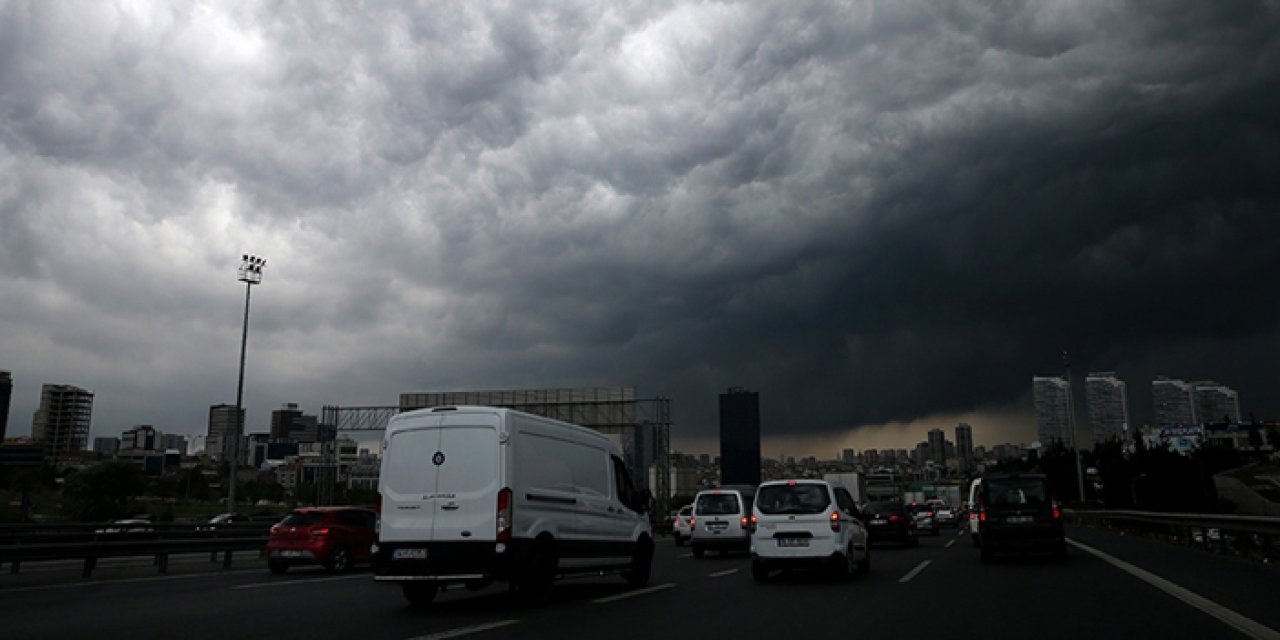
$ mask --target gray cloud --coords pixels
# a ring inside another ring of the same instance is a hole
[[[715,393],[736,384],[763,392],[767,434],[807,435],[991,410],[1004,425],[1025,401],[1030,375],[1057,372],[1059,350],[1072,349],[1079,369],[1118,370],[1141,412],[1149,376],[1217,377],[1239,389],[1247,409],[1275,418],[1275,372],[1263,358],[1277,338],[1278,305],[1264,275],[1276,271],[1279,19],[1273,3],[825,3],[750,4],[610,3],[434,4],[418,8],[259,4],[231,14],[220,5],[122,7],[16,2],[0,8],[0,362],[19,382],[11,423],[21,429],[44,381],[78,384],[98,391],[95,433],[112,433],[140,422],[192,433],[202,430],[208,405],[232,399],[244,291],[232,277],[241,251],[268,256],[267,279],[254,293],[247,397],[251,424],[264,424],[276,404],[389,404],[408,390],[625,384],[676,399],[677,441],[715,434]]]

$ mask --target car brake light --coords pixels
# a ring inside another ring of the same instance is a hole
[[[748,528],[749,532],[753,534],[756,532],[758,524],[757,518],[754,514],[750,516],[748,524]]]
[[[1059,506],[1055,505],[1052,508],[1052,519],[1056,521],[1062,519],[1062,512]]]
[[[748,527],[748,520],[749,520],[747,516],[742,516],[740,519],[740,525],[743,529],[747,529]]]
[[[310,533],[314,536],[326,536],[330,534],[331,530],[327,527],[322,527],[318,528],[313,528]]]
[[[931,518],[935,516],[935,513],[931,511],[926,513],[926,515]]]
[[[506,541],[510,539],[512,535],[512,517],[513,513],[512,496],[512,490],[508,487],[504,487],[498,494],[497,498],[496,521],[496,539],[499,541]]]
[[[979,522],[988,522],[988,516],[985,510],[980,510],[978,514],[978,518]]]
[[[689,521],[690,522],[690,526],[691,528],[696,527],[696,517],[691,517]]]
[[[837,511],[833,511],[830,517],[830,524],[832,532],[839,532],[841,524],[840,513]]]

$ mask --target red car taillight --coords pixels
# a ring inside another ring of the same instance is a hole
[[[902,516],[898,514],[891,514],[889,517],[889,521],[892,522],[898,522],[902,520]]]
[[[1052,519],[1056,521],[1061,520],[1062,516],[1062,512],[1059,506],[1055,505],[1052,508]]]
[[[830,524],[832,532],[839,532],[841,525],[841,520],[839,512],[833,512],[830,517]]]
[[[691,528],[696,527],[696,518],[691,517],[689,523],[690,521],[690,526]]]
[[[496,538],[499,541],[506,541],[510,539],[512,535],[512,517],[513,513],[512,500],[512,492],[510,488],[504,488],[498,492],[497,501]]]
[[[310,532],[312,536],[320,537],[329,535],[331,533],[331,529],[328,527],[318,527],[310,529]]]
[[[978,518],[979,522],[988,522],[988,516],[985,510],[980,510],[978,513]]]
[[[277,525],[273,525],[268,532],[272,535],[276,534],[280,529],[280,524],[275,524]]]

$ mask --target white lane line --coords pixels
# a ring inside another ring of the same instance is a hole
[[[592,603],[600,604],[612,602],[628,598],[663,590],[676,586],[674,583],[664,583],[666,584],[657,585],[642,589],[630,591],[612,596],[596,599]]]
[[[905,583],[909,581],[926,568],[931,562],[931,560],[924,560],[912,570],[901,578],[899,579],[899,583]]]
[[[677,556],[677,557],[681,558],[685,558],[692,557],[693,555],[690,551],[689,553],[685,553],[681,555]]]
[[[944,548],[948,548],[952,547],[955,543],[957,539],[953,539],[949,541],[944,545]]]
[[[518,623],[520,620],[504,620],[490,623],[458,628],[437,633],[412,638],[409,640],[444,640],[504,627]]]
[[[709,577],[720,577],[733,574],[738,572],[738,569],[731,569],[709,574]]]
[[[299,580],[286,580],[238,585],[230,587],[235,590],[300,585],[316,583],[348,580],[359,579],[369,580],[369,575],[353,575],[351,576],[339,576]]]
[[[235,575],[253,573],[261,573],[261,569],[230,571],[213,571],[201,573],[178,575],[171,575],[124,579],[105,579],[68,583],[0,589],[0,594],[51,590],[93,586],[155,582],[176,580],[201,577],[209,577]]]
[[[1272,629],[1161,577],[1075,540],[1067,539],[1068,543],[1099,558],[1184,602],[1214,617],[1250,638],[1272,640],[1280,640],[1280,633]]]

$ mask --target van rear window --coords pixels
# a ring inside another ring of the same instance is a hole
[[[1047,483],[1042,478],[1002,478],[990,480],[984,484],[984,489],[987,495],[987,505],[994,506],[1042,505],[1048,501]]]
[[[738,495],[734,493],[725,493],[723,494],[704,494],[699,496],[695,505],[695,513],[702,515],[727,515],[740,513]]]
[[[756,498],[756,505],[762,514],[810,514],[821,513],[827,509],[831,502],[825,485],[809,484],[798,484],[796,485],[773,485],[761,487]]]

